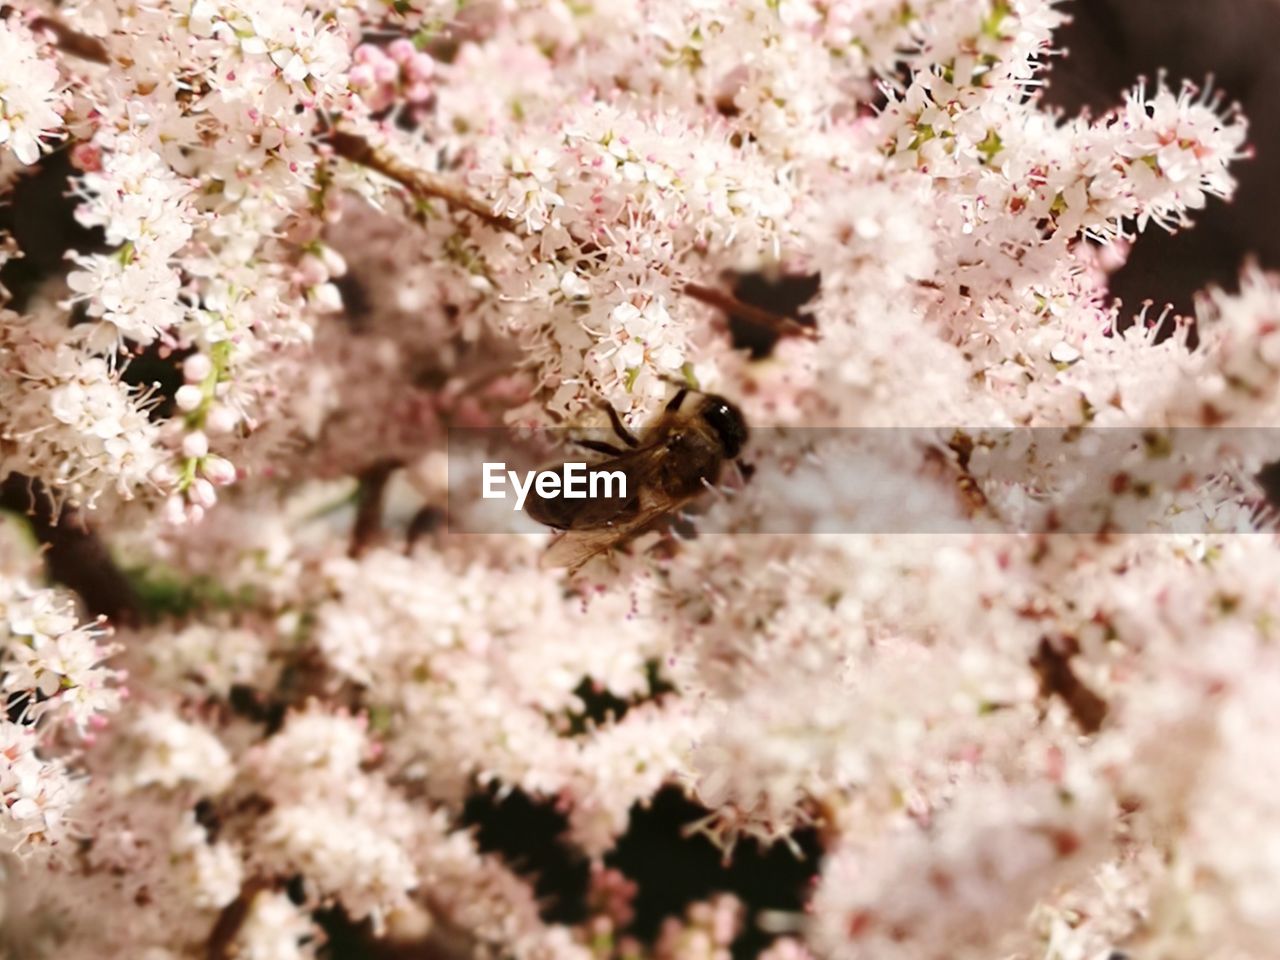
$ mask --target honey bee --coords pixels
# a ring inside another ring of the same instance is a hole
[[[681,408],[691,391],[683,387],[669,400],[660,416],[637,437],[628,430],[612,407],[606,407],[613,430],[624,447],[596,440],[575,440],[581,446],[610,456],[592,467],[596,471],[621,472],[625,477],[624,496],[575,499],[542,496],[531,492],[525,509],[533,519],[563,533],[549,545],[541,563],[545,567],[564,567],[574,572],[593,558],[652,530],[718,481],[726,461],[736,461],[748,439],[749,431],[740,409],[722,396],[699,393],[688,411]]]

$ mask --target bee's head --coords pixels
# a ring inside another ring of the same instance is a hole
[[[726,399],[717,395],[706,395],[699,409],[699,416],[713,429],[720,440],[726,459],[735,459],[748,439],[749,433],[745,420],[738,408]]]

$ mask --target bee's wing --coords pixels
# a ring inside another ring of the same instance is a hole
[[[653,490],[641,488],[634,510],[610,525],[587,528],[570,528],[560,535],[548,546],[540,561],[541,568],[566,568],[573,573],[593,558],[647,531],[663,518],[679,508],[691,498],[677,499]]]
[[[603,497],[579,499],[561,497],[543,498],[532,488],[526,500],[525,511],[533,520],[558,530],[585,530],[608,529],[627,522],[640,508],[640,495],[666,453],[663,444],[651,444],[590,466],[591,471],[621,472],[625,479],[626,497]],[[565,462],[554,469],[563,477]]]

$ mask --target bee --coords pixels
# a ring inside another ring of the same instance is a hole
[[[743,415],[735,405],[722,396],[698,393],[688,409],[683,409],[691,391],[683,387],[669,400],[660,416],[637,437],[627,429],[611,406],[606,407],[612,428],[624,447],[597,440],[575,440],[579,446],[610,456],[592,468],[599,471],[620,471],[625,477],[625,496],[580,499],[550,498],[531,492],[525,509],[533,519],[562,533],[549,546],[542,560],[543,567],[564,567],[574,572],[590,560],[655,528],[717,482],[726,461],[736,461],[750,435]]]

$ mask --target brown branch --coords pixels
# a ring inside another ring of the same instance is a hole
[[[78,594],[89,612],[94,615],[104,616],[117,625],[137,625],[140,620],[140,603],[129,581],[115,563],[106,546],[95,534],[79,511],[71,507],[59,508],[41,482],[15,473],[0,481],[0,508],[27,517],[33,534],[45,549],[45,565],[49,576]]]
[[[375,171],[402,185],[417,197],[440,199],[453,208],[469,212],[493,226],[515,232],[519,224],[512,219],[495,214],[486,203],[470,194],[458,183],[437,173],[421,170],[404,163],[385,151],[372,145],[362,137],[342,131],[335,131],[328,136],[327,140],[336,155]]]
[[[252,878],[244,883],[238,896],[221,911],[207,940],[205,953],[207,960],[227,960],[236,937],[248,917],[252,904],[258,893],[268,889],[269,885],[263,878]]]
[[[446,525],[447,519],[446,512],[440,507],[433,505],[426,505],[419,509],[411,520],[405,535],[404,554],[411,557],[415,545],[421,538],[433,534]]]
[[[63,22],[53,17],[41,16],[33,20],[31,25],[34,30],[43,30],[52,34],[58,48],[67,53],[84,60],[105,65],[110,63],[109,53],[105,45],[99,39],[78,32]]]
[[[795,318],[775,313],[745,302],[724,291],[695,283],[688,283],[682,288],[685,294],[698,301],[718,309],[729,315],[767,328],[780,335],[796,335],[811,339],[818,339],[817,329],[802,323]]]
[[[382,532],[382,526],[386,486],[392,474],[402,464],[393,460],[383,460],[375,463],[360,473],[358,477],[357,511],[347,555],[353,558],[358,557],[374,544]]]
[[[517,221],[496,214],[481,200],[468,194],[462,186],[439,174],[418,170],[398,160],[357,135],[337,130],[328,139],[336,155],[369,168],[395,181],[418,197],[440,199],[450,206],[473,214],[493,226],[512,232],[519,232],[520,226]],[[745,302],[726,292],[697,283],[688,283],[682,291],[692,298],[740,319],[769,329],[780,335],[796,335],[816,340],[817,330],[793,317],[775,313]]]
[[[1058,643],[1046,636],[1041,638],[1036,651],[1029,661],[1039,680],[1041,697],[1046,700],[1055,695],[1060,698],[1083,733],[1088,735],[1098,732],[1108,714],[1108,703],[1077,676],[1070,661],[1078,650],[1078,645],[1072,637],[1060,637]]]

